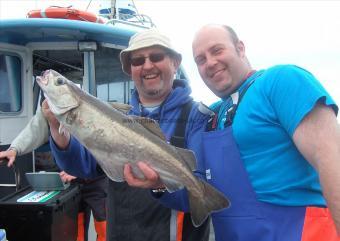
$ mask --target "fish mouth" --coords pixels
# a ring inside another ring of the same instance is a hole
[[[48,84],[48,80],[47,80],[41,76],[37,76],[36,79],[36,81],[41,88],[42,88]]]
[[[51,71],[49,70],[45,70],[47,71],[43,71],[40,76],[37,76],[36,79],[37,82],[40,87],[43,88],[43,86],[47,86],[49,81],[49,80],[48,76]]]
[[[41,76],[36,76],[36,81],[40,87],[47,101],[49,108],[54,115],[58,116],[62,115],[75,108],[79,106],[79,100],[76,98],[68,98],[67,101],[59,102],[55,99],[60,97],[59,96],[55,96],[55,94],[49,95],[49,81],[53,81],[50,83],[53,84],[54,79],[53,70],[47,70],[43,72],[42,71]]]

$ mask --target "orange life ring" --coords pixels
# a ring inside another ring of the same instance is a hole
[[[72,8],[68,7],[58,7],[52,6],[54,7],[49,7],[44,10],[31,10],[27,15],[28,18],[57,18],[74,20],[87,21],[89,22],[104,23],[103,19],[99,17],[93,13]]]

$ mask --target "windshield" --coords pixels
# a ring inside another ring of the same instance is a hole
[[[21,108],[21,62],[19,57],[3,54],[0,53],[0,112],[18,112]]]

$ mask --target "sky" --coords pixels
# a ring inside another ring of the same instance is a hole
[[[139,13],[149,15],[158,28],[170,37],[175,47],[183,56],[183,65],[189,77],[193,92],[192,96],[197,100],[202,101],[208,105],[218,99],[206,87],[198,74],[197,69],[192,57],[191,44],[194,35],[198,28],[209,23],[222,23],[233,27],[246,47],[246,53],[253,68],[257,70],[266,68],[278,64],[295,64],[307,69],[315,75],[339,104],[340,102],[340,1],[314,1],[306,0],[296,1],[290,0],[282,1],[270,0],[260,1],[254,0],[250,1],[240,0],[236,1],[226,0],[215,1],[207,0],[134,0]],[[84,10],[89,4],[89,9],[97,11],[99,5],[109,4],[111,0],[92,0],[90,4],[88,0],[0,0],[0,18],[25,17],[28,10],[41,8],[52,5],[67,6],[72,5]]]
[[[192,57],[191,43],[194,35],[198,28],[209,23],[220,23],[232,26],[246,46],[246,53],[254,69],[262,69],[278,64],[296,64],[312,72],[322,83],[338,103],[340,102],[340,1],[238,1],[162,1],[135,1],[141,12],[151,16],[158,28],[167,33],[171,38],[180,52],[183,53],[183,63],[190,77],[194,92],[193,97],[208,102],[215,99],[212,93],[206,94],[206,88],[199,76]]]

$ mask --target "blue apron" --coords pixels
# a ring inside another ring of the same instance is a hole
[[[232,128],[228,126],[225,130],[212,131],[204,133],[204,151],[207,155],[205,157],[205,164],[207,175],[207,181],[227,196],[230,199],[231,207],[220,212],[212,214],[212,219],[215,232],[216,241],[296,241],[300,241],[305,215],[306,207],[290,207],[274,205],[258,201],[256,195],[250,182],[238,149],[233,136]]]
[[[300,241],[302,237],[302,233],[305,219],[306,207],[292,207],[275,205],[258,201],[252,186],[233,135],[232,125],[232,121],[238,105],[241,100],[243,95],[251,84],[251,82],[240,95],[240,100],[229,113],[226,117],[228,124],[223,130],[213,130],[203,133],[203,143],[206,177],[207,181],[223,193],[230,199],[231,203],[230,208],[212,214],[212,219],[215,232],[216,241]]]

